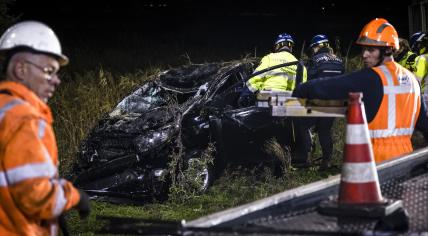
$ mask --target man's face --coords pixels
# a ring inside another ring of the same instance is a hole
[[[26,72],[22,78],[22,83],[35,93],[42,101],[47,102],[50,97],[51,99],[56,88],[61,82],[58,77],[57,73],[59,69],[59,64],[57,60],[53,57],[42,54],[28,54],[20,60],[20,64],[22,62]]]
[[[380,51],[378,47],[363,46],[362,49],[362,58],[364,65],[365,68],[370,68],[375,66],[378,65],[381,59],[380,55]]]

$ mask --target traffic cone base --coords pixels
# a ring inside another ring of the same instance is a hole
[[[403,202],[400,200],[392,200],[388,199],[381,204],[348,204],[338,203],[338,201],[324,201],[319,204],[317,210],[320,214],[329,216],[346,217],[356,217],[365,218],[380,219],[392,214],[398,210],[403,209]]]

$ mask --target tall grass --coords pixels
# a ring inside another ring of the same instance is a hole
[[[148,71],[144,72],[140,71],[132,74],[116,75],[101,68],[93,71],[86,71],[79,73],[69,73],[62,75],[62,83],[56,92],[55,96],[49,103],[53,110],[55,120],[54,127],[58,142],[60,162],[60,172],[65,173],[69,172],[73,163],[76,161],[76,157],[79,146],[82,141],[91,129],[101,117],[104,114],[108,112],[125,96],[137,87],[145,82],[150,74],[155,73]]]

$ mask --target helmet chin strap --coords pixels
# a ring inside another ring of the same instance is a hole
[[[285,45],[281,47],[276,50],[276,52],[285,51],[290,52],[291,54],[292,50],[286,45]]]

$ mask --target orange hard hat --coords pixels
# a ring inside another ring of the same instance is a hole
[[[368,23],[362,30],[355,44],[370,46],[377,46],[392,47],[398,50],[399,48],[399,41],[397,32],[393,26],[386,20],[382,18],[376,18]]]

